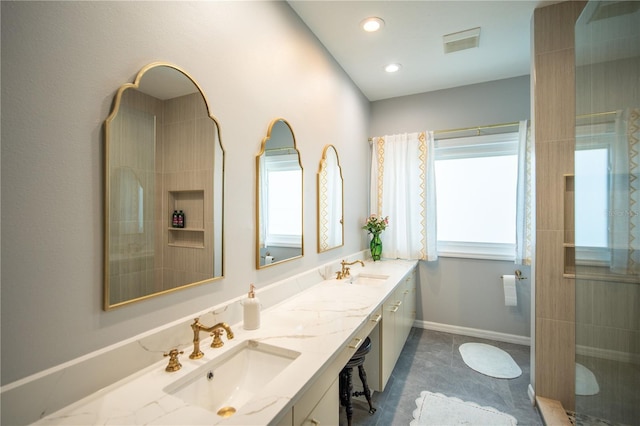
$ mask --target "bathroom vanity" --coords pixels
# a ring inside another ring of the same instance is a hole
[[[379,391],[384,388],[415,318],[416,261],[390,260],[351,267],[351,276],[341,280],[325,279],[292,296],[270,306],[262,312],[261,329],[245,331],[240,323],[230,323],[235,337],[229,340],[223,336],[224,347],[210,348],[210,337],[200,343],[205,357],[189,360],[190,347],[183,348],[179,360],[182,366],[177,372],[166,372],[167,358],[68,406],[38,421],[37,425],[106,424],[185,424],[264,425],[337,424],[339,415],[338,374],[368,335],[372,339],[372,350],[367,356],[366,370],[371,388]],[[233,401],[220,402],[224,407],[212,406],[209,401],[235,394]],[[242,395],[231,392],[229,388],[242,389]],[[199,397],[210,392],[206,398]]]

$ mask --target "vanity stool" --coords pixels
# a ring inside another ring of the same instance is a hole
[[[371,341],[368,336],[339,374],[339,388],[340,402],[342,406],[346,407],[346,411],[348,422],[348,426],[351,426],[351,422],[353,413],[353,409],[351,399],[352,396],[365,396],[369,405],[369,413],[374,414],[376,410],[372,405],[371,397],[371,393],[367,383],[366,373],[363,365],[366,354],[370,352],[371,348]],[[363,386],[363,392],[353,392],[352,377],[352,368],[358,367],[359,376]]]

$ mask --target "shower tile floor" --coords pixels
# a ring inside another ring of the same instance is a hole
[[[415,401],[423,390],[440,393],[484,406],[490,406],[515,417],[518,421],[518,425],[544,425],[537,411],[530,402],[527,391],[529,383],[530,359],[530,347],[416,328],[412,328],[407,341],[383,393],[373,393],[373,404],[377,411],[372,415],[368,414],[368,403],[353,398],[354,413],[351,425],[383,426],[410,425],[416,406]],[[468,342],[477,342],[491,344],[508,352],[523,371],[520,377],[513,379],[499,379],[486,376],[471,369],[464,362],[458,350],[459,345]],[[347,426],[345,410],[341,406],[340,413],[340,426]],[[359,378],[354,374],[354,390],[361,390]]]
[[[640,365],[599,358],[577,355],[576,360],[593,372],[598,382],[600,391],[597,395],[582,396],[576,395],[576,425],[635,425],[640,424],[640,372]]]

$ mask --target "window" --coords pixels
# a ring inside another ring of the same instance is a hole
[[[441,140],[436,140],[435,174],[436,180],[438,252],[440,256],[445,256],[497,259],[513,259],[515,249],[517,162],[518,132],[503,134]]]
[[[266,246],[295,247],[302,247],[302,215],[301,211],[302,201],[302,174],[297,155],[266,156],[265,164],[266,178],[264,190],[266,197]]]
[[[609,184],[609,148],[615,137],[612,129],[606,124],[601,124],[580,126],[577,130],[576,140],[575,163],[575,228],[576,262],[584,264],[610,264],[609,237],[609,217],[614,213],[610,207]]]
[[[575,218],[575,242],[577,246],[606,248],[608,244],[607,228],[608,224],[608,178],[607,173],[608,151],[605,147],[598,149],[584,149],[575,151],[575,209],[576,213]]]

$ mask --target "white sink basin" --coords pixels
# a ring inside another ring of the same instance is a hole
[[[239,408],[250,400],[301,354],[298,352],[251,340],[247,340],[225,353],[163,389],[167,393],[179,398],[188,404],[195,405],[218,414],[223,417],[228,417],[234,414]]]
[[[353,284],[364,285],[372,285],[381,284],[385,282],[389,277],[388,275],[363,273],[358,274],[349,278],[349,282]]]

